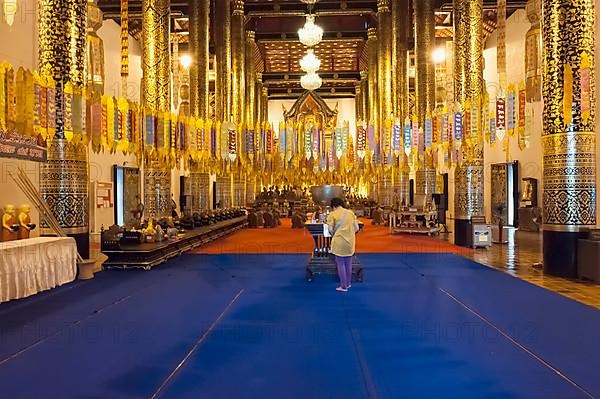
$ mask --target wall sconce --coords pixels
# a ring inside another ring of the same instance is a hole
[[[4,0],[3,3],[2,12],[3,10],[4,19],[7,24],[12,27],[13,24],[17,13],[17,0]]]

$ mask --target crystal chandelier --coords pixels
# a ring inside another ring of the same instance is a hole
[[[299,39],[301,43],[308,47],[312,47],[318,44],[322,41],[323,33],[323,29],[315,24],[313,15],[307,15],[305,26],[298,31]]]
[[[313,50],[309,49],[304,57],[300,61],[300,66],[302,70],[307,73],[314,73],[320,69],[321,62],[315,55]]]
[[[320,88],[322,84],[322,80],[319,75],[313,72],[312,73],[308,73],[305,75],[301,77],[301,86],[306,90],[312,91],[316,90]]]

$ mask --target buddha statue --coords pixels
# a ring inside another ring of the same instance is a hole
[[[8,204],[4,206],[4,213],[2,217],[2,232],[1,237],[3,242],[12,241],[18,239],[18,235],[19,227],[18,220],[16,216],[16,209],[14,205]]]
[[[31,222],[30,211],[30,206],[27,204],[23,204],[20,208],[20,212],[18,217],[19,225],[19,239],[26,239],[30,238],[30,232],[37,226]]]

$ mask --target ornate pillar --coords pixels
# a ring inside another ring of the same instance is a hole
[[[367,43],[368,49],[368,95],[369,107],[368,120],[369,124],[379,125],[378,78],[378,49],[377,28],[368,28],[368,39]]]
[[[170,2],[166,0],[143,0],[142,5],[143,16],[142,25],[142,68],[143,72],[142,89],[143,103],[147,108],[163,111],[171,110],[170,79]]]
[[[170,2],[166,0],[142,0],[142,41],[143,45],[142,54],[142,68],[143,74],[142,83],[143,105],[147,108],[162,111],[169,111],[171,107],[170,84]],[[171,192],[171,171],[159,167],[157,162],[150,161],[145,165],[144,176],[144,200],[147,216],[158,218],[165,216],[170,216]]]
[[[257,78],[254,56],[256,46],[255,39],[255,33],[252,31],[246,31],[246,41],[245,74],[246,80],[245,111],[245,123],[248,130],[254,130],[256,121],[257,110],[256,93],[256,76]]]
[[[542,30],[544,62],[543,75],[543,131],[542,135],[543,157],[543,255],[545,272],[556,276],[577,277],[577,240],[589,229],[596,226],[596,157],[594,73],[595,69],[594,0],[584,0],[565,2],[542,0]]]
[[[231,28],[231,33],[232,69],[231,73],[232,77],[232,109],[233,121],[236,125],[243,124],[245,115],[244,112],[246,88],[245,81],[245,59],[246,47],[244,23],[244,0],[233,0],[233,6]]]
[[[369,99],[368,95],[369,90],[368,79],[368,73],[365,69],[365,71],[360,71],[360,77],[361,97],[362,121],[368,121],[369,109]]]
[[[378,70],[379,118],[383,121],[390,118],[393,111],[392,106],[392,34],[392,24],[390,0],[378,0],[378,10],[377,15],[379,36],[378,37]]]
[[[254,204],[254,203],[256,199],[257,183],[257,178],[254,176],[250,175],[246,177],[246,203],[250,204]]]
[[[64,108],[64,87],[68,81],[78,88],[83,88],[86,83],[85,66],[87,43],[86,23],[87,17],[87,0],[41,0],[39,4],[39,68],[42,74],[52,76],[56,83],[56,106],[55,119],[56,133],[54,139],[48,143],[47,162],[40,167],[40,192],[66,233],[75,238],[80,255],[84,258],[89,258],[89,168],[86,145],[67,142],[65,133],[71,123],[66,121],[71,111]],[[42,223],[41,234],[52,235],[53,231],[46,225]]]
[[[191,115],[201,118],[204,120],[209,117],[209,108],[210,104],[209,89],[209,43],[210,35],[209,28],[210,0],[191,0],[189,4],[189,45],[192,64],[190,67],[190,103]]]
[[[435,91],[436,86],[435,77],[435,66],[432,57],[435,46],[435,18],[433,0],[420,0],[414,2],[415,24],[416,81],[417,114],[420,126],[424,128],[426,119],[431,120],[432,114],[435,108]],[[435,191],[436,174],[432,154],[425,153],[422,162],[420,162],[416,172],[415,193],[419,195],[424,195],[427,202]]]
[[[231,113],[231,93],[232,89],[231,72],[232,62],[231,49],[231,1],[215,0],[215,16],[213,28],[216,54],[216,78],[215,83],[216,87],[215,96],[215,116],[218,121],[229,120]]]
[[[216,180],[217,200],[216,208],[223,209],[230,208],[232,205],[232,178],[231,174],[226,174],[222,176],[217,176]]]
[[[467,99],[472,102],[480,101],[483,90],[483,8],[482,0],[455,0],[454,5],[454,27],[455,31],[454,56],[454,79],[455,101],[463,105]],[[468,229],[468,223],[472,216],[484,216],[484,167],[482,134],[469,140],[463,140],[463,159],[457,166],[455,170],[455,198],[454,202],[455,232],[455,240],[456,244],[465,246],[469,244]]]
[[[233,175],[233,202],[232,207],[244,207],[246,203],[247,193],[247,187],[246,176],[241,173],[237,173]]]
[[[392,3],[392,33],[393,37],[392,48],[393,82],[393,111],[395,117],[403,121],[408,114],[408,35],[411,24],[410,19],[409,4],[408,0],[397,0]]]

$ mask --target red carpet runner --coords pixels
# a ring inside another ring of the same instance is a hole
[[[195,251],[195,253],[208,254],[259,254],[278,253],[282,254],[293,253],[311,253],[313,246],[312,236],[304,229],[292,229],[290,219],[282,219],[282,225],[272,229],[244,229],[229,236],[225,237]],[[471,253],[472,250],[456,246],[436,237],[429,237],[425,235],[392,235],[387,227],[372,225],[370,220],[364,220],[365,226],[357,237],[357,253],[447,253],[464,254]]]

